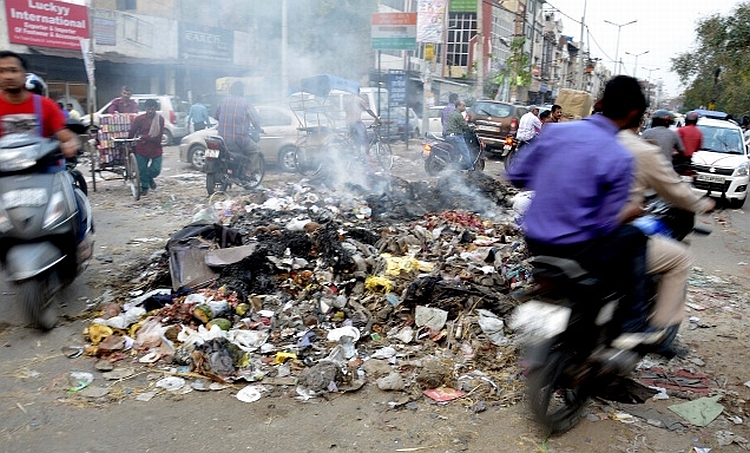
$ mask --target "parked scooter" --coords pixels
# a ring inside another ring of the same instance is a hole
[[[598,395],[619,377],[628,376],[646,353],[655,352],[665,355],[675,354],[669,349],[677,333],[677,326],[669,328],[659,345],[644,346],[633,350],[614,349],[609,345],[619,333],[614,317],[617,305],[622,296],[603,285],[601,281],[573,260],[547,256],[536,256],[533,260],[533,278],[536,285],[535,290],[523,296],[530,299],[517,308],[511,324],[519,333],[527,366],[527,400],[529,409],[537,421],[552,432],[565,432],[578,423],[589,398]],[[676,230],[661,218],[662,211],[652,212],[642,223],[641,228],[650,227],[650,233],[671,235]],[[658,275],[648,281],[648,292],[651,305],[655,303]],[[689,216],[677,216],[686,225],[677,225],[680,232],[693,225],[693,218]]]
[[[260,185],[265,173],[265,164],[263,156],[258,150],[247,155],[243,153],[229,151],[222,137],[218,136],[210,136],[205,139],[207,148],[204,155],[205,159],[206,187],[209,196],[218,191],[225,192],[231,185],[236,184],[248,190],[252,189]]]
[[[62,157],[58,141],[24,134],[10,134],[0,138],[0,259],[9,281],[16,285],[19,298],[29,322],[36,327],[45,330],[51,329],[57,321],[58,313],[55,295],[74,280],[85,267],[93,252],[93,226],[90,203],[81,189],[77,188],[69,171],[49,171]]]
[[[423,151],[423,158],[425,158],[425,170],[427,174],[434,176],[448,169],[461,170],[467,167],[463,154],[450,143],[444,139],[432,133],[428,133],[425,140],[422,145]],[[485,146],[483,142],[474,131],[464,133],[464,139],[471,155],[474,168],[477,171],[483,171],[485,167],[486,161],[484,155]]]

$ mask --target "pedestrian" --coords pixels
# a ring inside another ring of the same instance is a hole
[[[140,175],[141,195],[146,195],[150,189],[154,190],[157,186],[154,178],[160,174],[162,165],[162,156],[163,152],[161,141],[164,130],[164,119],[156,113],[157,103],[155,99],[146,99],[145,104],[146,112],[136,117],[131,124],[128,136],[131,138],[140,138],[136,145],[135,154]]]
[[[463,155],[465,163],[465,169],[472,171],[474,170],[473,160],[464,137],[464,132],[470,132],[471,130],[463,116],[466,109],[466,105],[463,101],[459,101],[454,111],[449,114],[446,123],[446,135],[445,139],[450,143]]]
[[[80,120],[81,116],[79,112],[78,111],[74,109],[74,107],[72,103],[67,103],[66,106],[69,116],[69,118],[76,120]]]
[[[128,86],[123,86],[121,90],[121,97],[114,99],[107,110],[107,113],[111,114],[118,113],[132,113],[130,114],[138,113],[138,103],[131,98],[132,94],[132,89]]]
[[[616,348],[630,349],[640,344],[656,343],[664,337],[665,331],[649,325],[645,285],[646,269],[646,236],[635,226],[621,223],[619,215],[626,204],[634,171],[634,156],[616,140],[618,131],[638,126],[647,106],[645,96],[637,79],[618,75],[607,83],[602,97],[597,103],[597,111],[602,111],[579,121],[558,124],[548,127],[518,155],[517,162],[506,171],[510,180],[517,187],[533,189],[535,193],[522,221],[527,246],[532,255],[548,255],[576,260],[583,267],[624,296],[615,314],[621,331],[611,345]]]
[[[67,111],[62,103],[63,102],[57,102],[57,105],[66,120],[69,118],[69,112]]]
[[[198,99],[190,108],[188,115],[188,124],[192,124],[193,128],[193,133],[204,129],[208,126],[209,122],[209,116],[208,111],[204,104],[200,102],[200,96]]]
[[[441,117],[442,133],[443,137],[447,136],[446,128],[448,116],[454,111],[455,111],[459,102],[459,97],[457,93],[450,93],[448,98],[449,102],[441,111]]]

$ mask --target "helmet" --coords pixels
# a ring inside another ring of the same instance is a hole
[[[673,124],[675,118],[673,114],[667,110],[661,109],[654,112],[652,116],[652,127],[662,126],[667,127]]]
[[[35,74],[31,73],[27,73],[26,77],[25,88],[29,91],[36,94],[43,96],[47,96],[48,92],[47,84],[44,81],[44,80]]]
[[[688,112],[685,116],[685,123],[688,124],[696,124],[699,118],[699,114],[697,112],[691,111],[692,112]]]

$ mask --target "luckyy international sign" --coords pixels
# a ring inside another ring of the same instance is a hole
[[[5,5],[8,28],[9,42],[17,44],[75,50],[80,50],[80,38],[89,39],[89,32],[87,10],[85,6],[50,0],[5,0]]]

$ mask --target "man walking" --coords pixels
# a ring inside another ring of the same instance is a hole
[[[197,132],[206,128],[209,122],[209,116],[207,108],[200,101],[200,97],[191,107],[188,114],[188,124],[192,124],[193,128],[193,132]]]
[[[136,148],[135,153],[140,177],[141,195],[146,195],[149,189],[156,189],[156,184],[154,178],[160,174],[162,163],[162,156],[163,152],[161,143],[161,139],[164,128],[164,119],[156,113],[157,103],[155,99],[149,99],[145,101],[146,113],[139,115],[134,119],[129,131],[129,138],[137,137],[141,139],[136,144]]]

